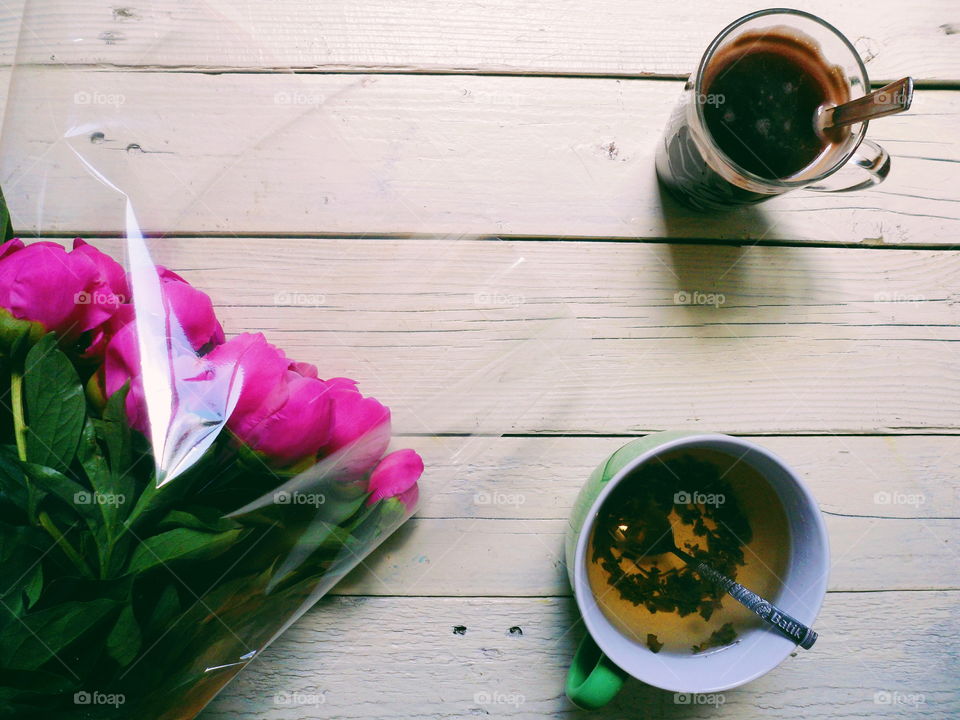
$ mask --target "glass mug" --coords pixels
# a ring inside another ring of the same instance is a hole
[[[857,123],[828,143],[814,160],[791,175],[770,177],[745,168],[722,149],[708,128],[706,112],[710,104],[724,103],[725,97],[711,93],[706,81],[715,82],[742,60],[742,55],[720,71],[714,63],[720,53],[736,51],[736,42],[750,42],[755,36],[799,38],[819,56],[821,66],[838,85],[835,89],[844,101],[857,99],[870,91],[870,84],[864,64],[849,40],[827,22],[809,13],[788,9],[770,9],[754,12],[731,23],[712,42],[704,54],[696,71],[687,82],[669,121],[656,155],[657,177],[671,194],[687,204],[699,209],[717,208],[756,203],[800,187],[823,192],[853,191],[881,183],[890,171],[890,157],[882,147],[865,138],[868,122]],[[843,168],[830,183],[823,182]]]

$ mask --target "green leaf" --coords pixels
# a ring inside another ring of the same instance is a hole
[[[14,237],[14,232],[10,216],[1,190],[0,193],[0,233],[2,233],[2,243]]]
[[[235,541],[242,531],[237,529],[219,533],[209,533],[186,528],[177,528],[145,539],[134,551],[127,569],[129,573],[141,573],[159,565],[182,560],[206,560],[215,557],[228,549]]]
[[[129,390],[129,380],[123,386],[110,396],[104,408],[100,425],[103,430],[103,437],[108,449],[111,467],[116,471],[126,472],[131,464],[131,435],[125,408],[125,403]]]
[[[0,489],[8,499],[25,513],[29,514],[29,492],[19,460],[15,446],[2,446],[0,450]]]
[[[33,463],[24,463],[23,467],[29,478],[36,487],[48,494],[57,497],[70,507],[79,517],[86,521],[91,530],[96,533],[100,528],[100,513],[96,506],[99,502],[108,500],[109,498],[100,499],[81,485],[53,468]]]
[[[238,523],[230,518],[222,516],[216,508],[205,506],[192,506],[184,510],[171,510],[158,524],[159,529],[170,529],[182,527],[209,532],[223,532],[240,527]]]
[[[40,561],[53,542],[43,531],[31,526],[23,526],[0,523],[0,566],[4,570],[0,579],[0,596],[11,611],[10,602],[19,603],[20,612],[35,603],[42,588],[43,579]],[[6,613],[0,606],[0,614]]]
[[[27,346],[38,341],[47,333],[42,324],[22,319],[16,318],[5,308],[0,308],[0,357],[12,364],[19,365],[18,358],[22,361],[22,354]]]
[[[100,624],[117,605],[114,601],[103,598],[87,602],[69,601],[41,611],[30,613],[21,618],[22,622],[9,626],[0,639],[0,663],[5,667],[27,670],[38,669],[67,647]]]
[[[131,605],[125,605],[107,639],[107,653],[122,666],[128,665],[136,656],[141,646],[142,640],[139,626],[134,615]]]
[[[56,337],[52,333],[45,336],[27,352],[24,377],[24,391],[27,414],[27,458],[32,462],[53,467],[60,470],[67,470],[74,456],[85,417],[85,400],[81,383],[76,370],[66,355],[56,347]]]
[[[94,492],[103,497],[115,496],[117,500],[121,494],[126,502],[127,497],[121,493],[114,493],[111,471],[98,443],[95,429],[92,420],[88,418],[83,427],[76,455],[87,477]],[[98,503],[99,510],[106,526],[108,536],[113,536],[119,511],[123,503],[115,502],[107,503]]]
[[[176,588],[172,585],[167,585],[161,594],[147,624],[148,632],[152,635],[158,635],[165,632],[181,610],[179,595]]]
[[[202,460],[185,473],[177,477],[175,482],[168,483],[158,488],[154,479],[149,480],[138,498],[134,507],[124,522],[125,526],[134,528],[148,519],[159,516],[187,495],[197,482],[210,476],[205,471],[210,468],[208,460]]]
[[[38,562],[29,573],[26,579],[24,590],[27,600],[26,604],[28,608],[33,606],[39,598],[43,588],[43,568],[42,564]]]
[[[67,692],[75,686],[75,681],[70,678],[51,672],[38,670],[11,670],[5,669],[3,675],[3,688],[11,691],[10,696],[14,697],[18,695],[29,694],[54,695],[60,693]]]

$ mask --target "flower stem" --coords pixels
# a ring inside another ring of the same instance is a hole
[[[95,576],[85,561],[67,540],[53,522],[49,515],[46,511],[41,511],[38,517],[40,524],[53,538],[61,548],[65,554],[74,564],[84,577],[91,579]]]
[[[23,462],[27,461],[26,439],[27,431],[27,426],[24,413],[23,392],[23,374],[18,371],[11,372],[11,394],[15,436],[19,459]]]

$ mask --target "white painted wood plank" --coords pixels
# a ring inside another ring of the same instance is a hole
[[[205,238],[158,241],[158,258],[213,295],[228,332],[261,331],[293,356],[319,364],[325,376],[349,375],[393,408],[397,432],[570,433],[616,434],[680,428],[741,433],[874,433],[957,432],[960,395],[958,275],[960,255],[952,252],[826,248],[751,248],[584,242],[541,243],[464,240],[273,240]],[[718,307],[674,304],[677,291],[725,294]]]
[[[546,717],[649,720],[667,718],[787,719],[824,717],[841,720],[869,717],[947,720],[960,714],[956,672],[957,614],[960,592],[884,593],[830,593],[816,625],[821,634],[813,651],[800,651],[764,678],[722,695],[723,704],[677,705],[674,695],[631,681],[610,707],[590,713],[578,711],[564,697],[563,685],[570,659],[583,633],[571,599],[530,599],[340,598],[324,600],[250,666],[204,711],[203,720],[343,718],[401,718],[438,720],[483,716],[536,720]],[[452,633],[455,625],[467,627],[464,635]],[[510,627],[521,627],[523,635],[509,633]]]
[[[566,519],[581,486],[597,465],[630,439],[622,437],[400,437],[394,442],[414,447],[424,458],[429,470],[421,481],[422,491],[418,519],[463,519],[466,524],[476,518],[511,520]],[[745,438],[771,450],[799,473],[827,515],[887,519],[960,519],[960,436],[853,436],[789,437],[763,436]]]
[[[382,0],[308,2],[304,0],[280,0],[266,4],[245,0],[182,0],[176,3],[155,0],[130,4],[41,0],[34,2],[21,58],[40,62],[89,63],[159,67],[293,68],[328,71],[500,72],[629,75],[685,75],[692,71],[711,38],[733,19],[759,8],[748,0],[706,4],[689,0],[667,3],[635,3],[628,0],[558,1],[501,0],[481,4],[465,1],[409,0],[400,4]],[[960,56],[956,39],[960,24],[948,1],[920,0],[907,6],[888,0],[872,4],[869,14],[860,7],[821,0],[796,0],[793,6],[821,15],[849,36],[863,56],[874,79],[891,79],[911,74],[919,79],[940,81],[960,79]],[[14,39],[7,33],[0,48],[0,59],[10,62]]]
[[[568,521],[548,519],[459,519],[419,519],[414,517],[334,589],[335,594],[354,595],[501,596],[562,596],[570,593],[563,556],[563,541]],[[852,517],[825,515],[833,556],[828,588],[832,590],[960,589],[960,564],[956,549],[960,544],[960,519],[898,519]]]
[[[334,592],[353,594],[514,594],[551,595],[568,593],[562,546],[567,517],[582,484],[596,466],[628,438],[523,437],[519,438],[403,438],[395,439],[398,446],[412,446],[424,455],[426,466],[418,515]],[[960,437],[759,437],[750,439],[774,451],[801,475],[826,515],[834,561],[830,587],[836,589],[960,587],[960,482],[956,475]]]
[[[18,226],[25,231],[89,232],[122,230],[122,197],[90,176],[79,155],[132,196],[142,226],[157,233],[454,234],[807,241],[844,244],[953,244],[960,230],[960,205],[955,190],[960,179],[960,92],[919,91],[911,113],[877,122],[871,135],[886,144],[894,157],[892,174],[883,187],[839,196],[799,191],[761,206],[720,214],[694,214],[661,197],[654,177],[653,153],[681,84],[675,82],[603,79],[381,75],[315,75],[86,72],[53,67],[33,69],[14,81],[12,91],[19,100],[4,129],[0,176]]]

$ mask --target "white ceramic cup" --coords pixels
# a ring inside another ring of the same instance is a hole
[[[797,644],[766,624],[743,632],[738,642],[720,652],[687,655],[655,654],[641,643],[620,633],[607,619],[595,600],[587,576],[589,541],[600,508],[616,487],[639,467],[668,452],[680,449],[715,451],[753,468],[774,490],[781,503],[789,526],[790,549],[785,576],[778,596],[766,599],[807,626],[812,626],[825,596],[830,568],[828,537],[817,503],[794,471],[769,451],[753,443],[726,435],[670,432],[646,436],[627,444],[597,468],[583,489],[571,519],[567,548],[568,569],[577,604],[589,634],[584,644],[596,643],[597,648],[581,646],[574,662],[580,686],[588,686],[593,667],[603,671],[603,663],[608,660],[625,673],[648,684],[670,691],[686,693],[714,693],[740,686],[772,670],[794,651]],[[607,700],[586,694],[579,698],[568,681],[568,693],[573,701],[585,707],[596,707]]]

